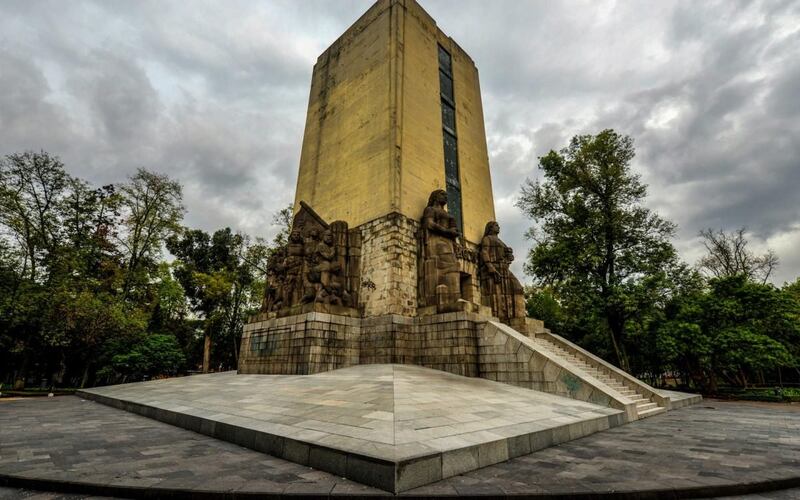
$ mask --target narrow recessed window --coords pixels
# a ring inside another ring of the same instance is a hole
[[[456,116],[451,56],[443,47],[438,46],[439,75],[442,118],[442,125],[445,169],[446,189],[448,196],[448,210],[456,221],[459,229],[463,234],[462,208],[458,158],[458,143],[456,129]]]

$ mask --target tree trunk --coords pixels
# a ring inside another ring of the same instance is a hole
[[[716,395],[718,391],[718,386],[715,372],[712,370],[709,375],[708,380],[709,380],[708,389],[709,394]]]
[[[233,342],[234,358],[236,366],[238,367],[238,351],[236,325],[238,325],[238,318],[241,301],[241,289],[234,283],[235,292],[234,293],[234,304],[228,329]]]
[[[90,369],[90,364],[92,363],[87,362],[85,366],[80,387],[81,389],[85,388],[85,387],[88,382]]]
[[[210,360],[211,340],[211,336],[206,332],[204,339],[203,363],[202,370],[203,373],[209,373],[210,367]]]
[[[23,356],[23,360],[15,379],[13,387],[14,387],[14,390],[24,390],[25,386],[27,370],[30,358],[30,353],[26,350]]]
[[[613,348],[617,357],[619,366],[626,372],[630,372],[630,367],[624,347],[622,344],[623,325],[610,319],[608,321],[610,336]]]
[[[64,376],[66,373],[67,366],[66,365],[66,355],[62,349],[61,354],[59,361],[59,368],[57,372],[53,376],[53,384],[63,385]]]

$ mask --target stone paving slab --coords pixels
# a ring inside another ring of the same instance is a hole
[[[507,495],[538,492],[550,494],[567,492],[626,493],[660,491],[663,498],[692,498],[721,493],[732,494],[800,486],[800,405],[733,403],[707,400],[703,403],[632,423],[509,461],[409,491],[415,495],[470,494],[495,488]],[[663,492],[667,489],[673,491],[673,497]]]
[[[231,372],[111,386],[82,391],[81,396],[218,438],[391,491],[402,491],[613,427],[623,423],[623,414],[619,410],[481,379],[466,377],[412,365],[363,365],[311,375],[242,375]]]
[[[410,498],[491,493],[501,497],[538,496],[568,498],[579,495],[627,498],[689,498],[701,488],[709,495],[751,493],[745,499],[799,499],[798,490],[768,491],[782,486],[800,485],[800,405],[738,403],[707,401],[702,404],[642,420],[402,493]],[[9,478],[24,479],[26,488],[39,479],[40,489],[54,487],[45,480],[50,477],[101,488],[104,495],[118,496],[116,485],[133,484],[150,491],[151,498],[168,487],[184,492],[185,498],[225,493],[230,499],[255,494],[265,498],[276,498],[288,491],[328,491],[317,497],[332,497],[337,495],[388,496],[386,492],[127,412],[70,396],[9,401],[0,400],[0,485]],[[63,495],[0,487],[0,498],[86,498],[88,492]],[[661,495],[645,494],[642,490],[661,491]]]

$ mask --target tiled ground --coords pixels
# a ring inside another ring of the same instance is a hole
[[[800,476],[800,406],[760,405],[707,401],[701,404],[636,422],[407,492],[406,495],[463,494],[516,495],[520,494],[631,491],[665,487],[676,489],[763,481]],[[109,484],[275,493],[306,491],[326,495],[361,493],[382,495],[386,493],[304,467],[142,417],[74,397],[0,401],[0,475],[58,478]],[[800,498],[800,490],[745,495],[748,500]],[[47,499],[59,497],[22,490],[0,489],[0,498],[29,497]]]
[[[602,492],[670,488],[678,489],[753,483],[786,478],[800,478],[800,405],[758,405],[712,401],[699,404],[615,428],[522,457],[410,491],[415,494],[484,491],[488,493],[536,493],[582,491]]]
[[[413,365],[362,365],[308,376],[264,375],[241,375],[231,372],[96,388],[88,392],[250,428],[310,443],[394,461],[455,449],[621,413],[613,409],[481,379],[464,377]]]

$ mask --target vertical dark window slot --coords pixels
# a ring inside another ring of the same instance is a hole
[[[450,54],[442,47],[438,46],[439,77],[442,114],[443,144],[444,151],[446,186],[448,197],[448,211],[456,220],[459,230],[463,233],[461,192],[459,176],[458,151],[458,145],[456,129],[454,89],[452,74],[452,60]]]

